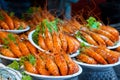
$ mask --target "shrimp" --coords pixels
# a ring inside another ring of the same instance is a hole
[[[93,32],[89,31],[87,31],[88,35],[89,33],[91,37],[101,46],[105,46],[106,48],[106,44],[102,38],[97,34]]]
[[[60,75],[59,70],[56,64],[52,58],[48,55],[44,53],[42,53],[43,55],[40,55],[45,62],[46,63],[46,67],[47,69],[50,73],[51,74],[55,76],[59,76]],[[40,53],[40,54],[41,54],[41,53]]]
[[[16,56],[8,49],[3,49],[2,47],[1,52],[4,56],[15,58]]]
[[[28,48],[27,47],[24,42],[20,41],[18,41],[18,46],[20,50],[22,53],[22,55],[26,56],[30,54],[30,52]]]
[[[46,27],[45,34],[45,41],[46,45],[50,51],[53,51],[53,47],[54,49],[53,44],[53,40],[51,34]]]
[[[66,61],[68,66],[68,72],[69,76],[71,74],[73,74],[79,71],[79,68],[77,64],[71,59],[69,55],[64,53],[63,51],[62,54],[62,55]]]
[[[107,62],[111,64],[112,63],[114,63],[118,61],[119,54],[107,49],[108,48],[99,47],[97,48],[95,48],[94,51],[101,55],[103,58],[107,60]]]
[[[94,58],[90,57],[82,52],[83,53],[81,53],[76,57],[78,61],[80,61],[90,64],[97,64],[97,62]]]
[[[9,27],[4,21],[0,20],[0,25],[1,29],[9,30]]]
[[[103,35],[99,34],[98,34],[105,42],[107,47],[108,46],[114,46],[114,44],[110,39]]]
[[[34,66],[28,61],[24,61],[24,67],[26,71],[36,74],[38,74],[38,72],[35,67],[36,66]]]
[[[28,48],[30,52],[31,53],[35,56],[37,56],[36,52],[37,54],[37,50],[29,41],[25,41],[25,43]]]
[[[54,49],[53,50],[54,52],[58,52],[59,53],[60,52],[62,48],[61,47],[61,42],[59,36],[60,35],[55,32],[54,31],[52,35],[53,39],[53,43]]]
[[[96,46],[98,45],[96,41],[88,34],[83,31],[80,31],[81,34],[85,39],[88,43]]]
[[[115,36],[116,40],[119,40],[119,34],[118,30],[113,27],[109,26],[102,26],[100,27],[103,31],[104,30],[110,33]]]
[[[78,31],[80,29],[81,25],[76,19],[72,19],[71,22],[72,27],[73,25]]]
[[[107,37],[112,41],[115,42],[117,41],[115,37],[116,36],[114,36],[110,33],[106,31],[102,30],[98,29],[100,30],[93,30],[97,33],[103,35]]]
[[[14,26],[12,18],[10,16],[9,17],[7,13],[2,10],[1,11],[1,12],[4,17],[5,22],[6,22],[11,30],[15,29],[14,28]]]
[[[68,67],[66,62],[64,58],[61,54],[58,54],[54,55],[54,58],[55,62],[57,65],[60,71],[60,73],[62,76],[67,75],[68,71]]]
[[[23,56],[19,48],[14,42],[10,41],[9,46],[10,50],[14,53],[13,54],[19,58],[19,57]]]
[[[40,58],[42,57],[39,57],[36,61],[36,68],[39,74],[44,75],[50,75],[50,73],[46,68],[45,62]]]
[[[4,39],[8,37],[7,35],[9,34],[6,32],[4,32],[0,31],[0,39]]]
[[[39,34],[38,41],[39,46],[43,49],[45,50],[49,50],[48,49],[45,43],[44,36],[43,38],[42,34]]]
[[[72,40],[70,36],[66,35],[66,38],[68,46],[68,51],[69,53],[73,53],[74,50],[76,45],[75,44],[73,40]]]
[[[18,20],[14,19],[13,20],[14,24],[14,28],[17,29],[21,26],[20,22]]]
[[[20,23],[24,30],[25,29],[27,28],[27,24],[23,21],[20,21]]]
[[[83,52],[89,56],[93,58],[98,62],[102,64],[107,64],[107,62],[101,55],[97,53],[91,48],[85,48]]]
[[[80,43],[76,38],[72,37],[70,38],[74,41],[75,47],[73,52],[76,52],[80,47]]]
[[[35,17],[38,22],[38,23],[42,21],[39,13],[37,13],[33,15],[35,16]]]
[[[111,58],[108,58],[108,60],[110,64],[115,63],[119,60],[120,54],[120,53],[119,53],[115,51],[110,50],[106,48],[105,47],[105,51],[106,51],[111,54],[110,55],[109,57]]]
[[[67,51],[67,41],[64,33],[60,32],[59,35],[59,37],[61,41],[61,48],[65,51]]]

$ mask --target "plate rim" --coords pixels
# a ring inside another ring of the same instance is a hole
[[[120,57],[117,62],[112,64],[104,64],[106,65],[98,64],[88,64],[83,62],[77,61],[79,60],[74,59],[75,62],[81,66],[83,66],[95,68],[103,68],[112,67],[120,64]]]
[[[0,53],[0,58],[1,58],[13,61],[13,60],[20,61],[20,59],[18,58],[14,58],[5,56],[1,54]]]
[[[20,30],[8,30],[0,29],[0,31],[3,31],[15,33],[22,33],[29,30],[30,28],[30,26],[28,26],[24,29]]]

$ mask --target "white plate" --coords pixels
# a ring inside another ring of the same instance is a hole
[[[38,49],[49,54],[49,52],[43,49],[34,43],[33,39],[32,38],[32,34],[36,31],[34,30],[30,32],[28,36],[28,38],[32,45],[33,45]],[[75,51],[77,52],[71,54],[70,57],[74,57],[78,55],[79,54],[79,50]]]
[[[43,75],[35,74],[25,71],[25,73],[35,78],[42,80],[65,80],[63,79],[69,80],[69,79],[77,76],[81,74],[82,73],[82,69],[79,65],[79,71],[76,73],[70,75],[62,76],[49,76]]]
[[[0,29],[0,31],[4,31],[8,32],[17,33],[17,34],[22,33],[29,30],[30,28],[28,25],[27,28],[22,30],[8,30]]]
[[[108,49],[114,49],[120,46],[120,38],[119,41],[113,46],[107,46]],[[95,46],[84,41],[80,38],[76,38],[81,42],[82,42],[86,45],[95,47]]]
[[[21,59],[17,58],[13,58],[5,56],[4,56],[0,54],[0,58],[1,58],[5,59],[9,61],[10,60],[11,61],[15,61],[13,60],[19,61]]]
[[[113,64],[108,64],[104,65],[100,64],[89,64],[85,63],[75,60],[74,61],[78,64],[82,66],[94,69],[98,69],[111,67],[115,66],[120,64],[120,60],[119,58],[118,62],[117,62]]]

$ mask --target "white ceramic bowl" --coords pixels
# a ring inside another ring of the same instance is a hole
[[[34,30],[30,32],[28,36],[28,38],[32,45],[33,45],[38,49],[49,54],[49,52],[43,49],[39,46],[35,44],[32,38],[32,34],[36,31]],[[71,54],[70,57],[74,57],[78,55],[79,54],[79,50],[75,51],[77,52]]]
[[[113,46],[107,46],[108,49],[114,49],[120,46],[120,40]],[[95,47],[95,46],[86,42],[79,38],[76,38],[81,42],[82,42],[86,45]]]
[[[28,26],[27,25],[26,29],[18,30],[8,30],[0,29],[0,31],[4,31],[13,33],[17,33],[17,34],[25,32],[29,30],[31,28]]]
[[[62,76],[49,76],[43,75],[35,74],[25,71],[25,73],[39,80],[65,80],[63,79],[69,80],[75,77],[76,77],[82,73],[82,69],[79,65],[79,71],[76,73],[70,75]]]
[[[117,62],[113,64],[108,64],[104,65],[100,64],[89,64],[82,62],[78,61],[74,59],[75,62],[80,65],[84,67],[95,69],[101,69],[105,68],[112,67],[116,66],[120,64],[120,57],[118,61],[119,62]]]

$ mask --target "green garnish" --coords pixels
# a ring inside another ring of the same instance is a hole
[[[18,62],[17,61],[13,61],[12,63],[7,66],[16,70],[19,70],[20,68],[20,66]]]
[[[4,20],[4,17],[0,11],[0,20]]]
[[[23,26],[21,24],[18,29],[19,30],[23,30]]]
[[[10,12],[9,16],[10,15],[12,17],[16,14],[14,12]]]
[[[36,62],[36,58],[32,55],[31,54],[27,56],[28,59],[31,64],[34,65]]]
[[[101,22],[95,21],[97,20],[93,17],[89,17],[89,19],[87,19],[88,24],[86,25],[91,29],[99,29],[100,23]]]
[[[9,40],[6,38],[2,38],[4,45],[8,45],[9,44]]]
[[[22,72],[22,80],[32,80],[31,76],[26,74],[25,72]]]
[[[36,59],[32,54],[28,54],[30,55],[22,57],[20,59],[20,65],[23,65],[24,63],[24,61],[29,61],[33,66],[35,64],[36,60]]]
[[[40,25],[37,25],[35,31],[32,36],[32,38],[36,45],[37,44],[38,46],[38,38],[40,30]]]
[[[11,41],[16,42],[16,39],[12,33],[10,33],[9,32],[8,37]]]

